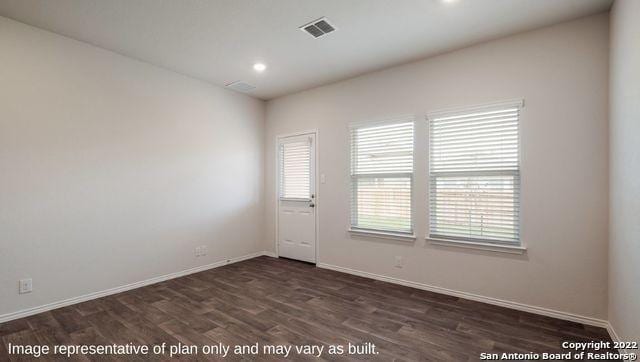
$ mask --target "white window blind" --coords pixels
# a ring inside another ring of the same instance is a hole
[[[297,141],[285,142],[280,144],[280,199],[309,199],[311,195],[311,156],[311,139],[304,137],[301,140],[299,137]]]
[[[352,230],[367,230],[413,234],[412,204],[414,121],[405,119],[401,121],[355,125],[351,127],[351,226]]]
[[[430,183],[429,187],[430,223],[430,238],[449,239],[476,242],[516,245],[520,244],[519,229],[520,170],[519,165],[519,115],[522,102],[514,102],[489,107],[475,108],[464,111],[446,112],[429,116],[430,140]]]

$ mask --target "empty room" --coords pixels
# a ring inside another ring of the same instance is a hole
[[[283,360],[475,361],[480,360],[587,360],[636,361],[640,349],[640,0],[0,0],[0,361]]]

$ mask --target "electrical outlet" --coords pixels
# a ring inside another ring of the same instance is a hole
[[[206,256],[207,254],[207,246],[201,246],[201,256]]]
[[[198,257],[201,255],[201,249],[200,247],[196,247],[195,250],[195,256]]]
[[[30,278],[26,278],[28,279],[23,279],[19,280],[19,294],[23,294],[32,292],[33,288],[32,279]]]
[[[395,259],[395,267],[398,268],[402,268],[403,266],[403,257],[401,256],[396,256]]]

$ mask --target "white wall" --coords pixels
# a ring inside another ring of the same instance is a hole
[[[640,0],[616,0],[611,13],[610,94],[610,247],[609,270],[609,315],[610,321],[621,340],[640,340],[640,153],[640,23],[637,18],[640,13]]]
[[[0,315],[187,269],[261,250],[263,169],[264,102],[241,95],[85,44],[0,17]],[[18,278],[33,277],[34,293],[18,295]],[[208,256],[195,259],[194,248],[199,245],[208,245]]]
[[[275,250],[275,135],[315,128],[319,130],[319,173],[326,174],[326,183],[319,188],[319,262],[490,297],[533,305],[590,317],[606,319],[607,305],[608,126],[607,120],[608,66],[608,14],[602,14],[474,46],[414,63],[370,74],[270,101],[267,106],[265,173],[266,249]],[[522,114],[522,239],[529,251],[521,256],[435,246],[425,242],[427,223],[427,154],[425,113],[437,109],[513,99],[524,98],[526,104]],[[349,223],[349,161],[348,122],[381,119],[415,113],[417,121],[415,188],[417,242],[412,243],[350,237],[346,231]],[[393,267],[396,255],[404,257],[406,265],[401,269]]]

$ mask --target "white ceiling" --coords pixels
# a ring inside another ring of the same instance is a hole
[[[0,15],[80,40],[219,85],[241,80],[258,87],[249,93],[264,100],[358,75],[479,42],[607,10],[613,0],[458,0],[450,4],[437,0],[86,0],[0,0]],[[339,30],[316,40],[299,30],[299,26],[325,15]],[[253,71],[252,66],[257,61],[265,62],[269,68],[261,75]]]

